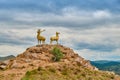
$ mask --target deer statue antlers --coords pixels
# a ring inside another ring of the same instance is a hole
[[[38,45],[41,44],[45,44],[45,42],[46,38],[43,36],[41,36],[41,33],[45,31],[45,28],[44,30],[38,29],[37,34]],[[50,43],[51,45],[53,41],[56,41],[58,45],[59,35],[61,33],[57,32],[56,31],[56,36],[54,36],[50,37]]]
[[[46,39],[43,35],[42,37],[41,34],[44,30],[45,32],[45,30],[38,29],[37,34],[38,46],[40,42],[41,45],[41,41],[44,45]]]

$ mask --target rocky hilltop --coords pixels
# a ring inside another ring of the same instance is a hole
[[[5,61],[0,63],[0,70],[1,68],[0,75],[0,80],[36,80],[72,80],[120,80],[119,76],[116,76],[114,73],[108,72],[99,71],[96,67],[92,66],[89,61],[81,57],[71,49],[62,45],[50,45],[44,44],[46,45],[39,45],[27,48],[26,51],[20,54],[16,57],[12,59],[8,60]],[[53,59],[51,59],[55,56],[51,52],[54,47],[56,47],[60,49],[63,54],[62,60],[61,58],[60,61],[53,61]]]

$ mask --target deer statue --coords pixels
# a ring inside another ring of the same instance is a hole
[[[38,29],[37,34],[38,46],[40,42],[41,45],[41,40],[44,45],[46,38],[45,37],[40,35],[41,33],[42,32],[46,30],[44,30]]]
[[[56,31],[56,36],[51,37],[50,40],[50,44],[52,44],[52,41],[56,41],[58,45],[59,35],[61,33],[57,32]]]

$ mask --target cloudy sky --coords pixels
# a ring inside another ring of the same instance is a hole
[[[46,29],[46,31],[41,34],[47,37],[46,43],[50,44],[49,43],[49,38],[53,35],[55,35],[55,32],[58,31],[62,34],[60,34],[60,39],[59,43],[66,46],[73,48],[79,55],[89,60],[120,60],[120,0],[0,0],[0,56],[15,55],[22,53],[28,47],[33,46],[37,44],[36,35],[37,28],[38,29]]]

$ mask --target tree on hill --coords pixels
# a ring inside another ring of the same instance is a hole
[[[56,61],[60,61],[61,58],[63,58],[63,54],[59,48],[55,47],[52,49],[52,54],[54,55],[53,60]]]

